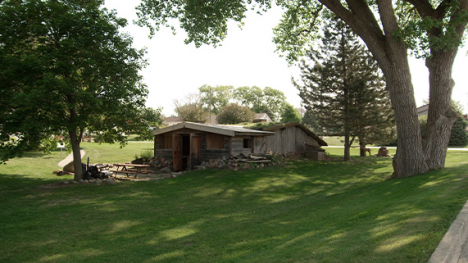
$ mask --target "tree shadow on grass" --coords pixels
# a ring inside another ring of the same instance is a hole
[[[0,261],[8,262],[226,262],[425,262],[456,214],[468,185],[468,178],[454,172],[467,169],[468,164],[409,178],[386,180],[388,163],[375,162],[364,168],[360,165],[346,164],[339,168],[336,163],[292,163],[286,167],[251,171],[211,171],[195,172],[182,177],[160,181],[124,183],[113,185],[83,185],[50,191],[45,195],[32,191],[3,202],[0,206],[7,207],[8,222],[0,226],[0,231],[12,245],[7,249],[5,238],[0,240],[3,245]],[[14,180],[9,183],[22,183]]]
[[[27,190],[31,190],[36,189],[41,186],[45,184],[56,182],[61,179],[66,177],[58,178],[36,178],[18,174],[0,174],[0,193],[6,194],[8,191]]]

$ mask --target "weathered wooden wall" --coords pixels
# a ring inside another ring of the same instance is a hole
[[[202,147],[201,151],[202,157],[202,161],[207,161],[211,159],[225,158],[229,158],[230,156],[230,137],[221,135],[215,136],[211,136],[210,137],[208,133],[202,133]],[[222,141],[222,149],[212,149],[208,148],[208,145],[214,145],[219,146],[220,141]],[[216,140],[212,142],[209,141],[212,140]]]
[[[173,159],[172,140],[172,133],[165,133],[167,134],[163,134],[155,136],[154,143],[154,156],[157,157],[165,158],[167,160],[171,160]]]
[[[231,155],[236,156],[234,155],[245,154],[250,154],[254,152],[253,149],[255,146],[253,140],[252,143],[252,147],[246,148],[244,148],[244,139],[247,139],[252,140],[254,139],[250,136],[246,136],[248,137],[232,137],[231,140]]]
[[[221,135],[219,135],[223,137],[216,136],[212,137],[216,140],[215,144],[207,142],[210,140],[210,136],[207,136],[207,133],[203,132],[195,131],[187,129],[183,129],[155,136],[154,149],[154,156],[165,158],[167,160],[173,160],[172,137],[173,133],[182,134],[187,134],[194,133],[201,136],[201,157],[202,161],[208,161],[209,159],[226,158],[230,158],[230,137]],[[221,149],[209,149],[207,144],[214,145],[219,144],[222,143]]]
[[[275,134],[271,136],[259,137],[255,139],[255,144],[254,153],[264,153],[270,151],[274,153],[298,153],[302,154],[305,152],[305,148],[304,143],[315,146],[320,147],[319,143],[314,138],[310,136],[304,131],[300,128],[294,126],[290,127],[287,127],[275,130]]]

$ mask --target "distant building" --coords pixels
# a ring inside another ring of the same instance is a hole
[[[268,115],[269,114],[263,113],[255,113],[253,121],[253,123],[263,122],[266,123],[272,122],[272,121]]]
[[[209,117],[206,118],[206,122],[204,123],[209,124],[218,124],[217,119],[217,115],[211,115],[211,118]]]
[[[426,115],[426,116],[428,115],[429,105],[424,105],[420,107],[419,107],[416,109],[417,111],[418,116]]]
[[[176,124],[181,123],[183,122],[182,118],[177,116],[174,116],[170,117],[165,117],[163,123],[164,126],[171,126]]]

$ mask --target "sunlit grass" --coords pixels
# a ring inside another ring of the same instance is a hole
[[[388,179],[392,171],[390,158],[360,157],[356,148],[352,150],[352,162],[342,162],[343,149],[327,148],[332,161],[313,162],[305,160],[290,161],[283,165],[259,170],[230,171],[222,170],[209,170],[187,173],[180,177],[157,181],[127,182],[111,185],[77,185],[51,189],[42,186],[64,178],[51,174],[64,154],[56,152],[49,156],[34,152],[0,167],[0,262],[426,262],[468,197],[466,190],[468,186],[467,152],[449,152],[445,169],[413,177],[401,179]],[[116,162],[129,161],[137,154],[153,145],[149,143],[133,143],[122,149],[115,145],[89,143],[82,146],[92,162]]]

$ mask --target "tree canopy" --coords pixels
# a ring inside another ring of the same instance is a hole
[[[229,104],[233,97],[233,93],[234,87],[232,86],[220,86],[212,87],[208,85],[204,85],[199,88],[199,92],[201,96],[201,103],[203,107],[210,109],[212,114],[217,115],[220,109]]]
[[[394,2],[390,0],[365,1],[355,0],[336,1],[332,0],[318,0],[292,1],[280,0],[274,2],[285,10],[282,21],[275,29],[276,36],[274,40],[280,53],[284,54],[291,61],[298,61],[313,43],[316,38],[323,12],[326,8],[335,14],[353,29],[364,41],[378,63],[386,79],[390,97],[395,113],[399,145],[394,160],[394,170],[393,177],[403,177],[423,173],[431,169],[438,169],[445,166],[446,150],[450,135],[450,128],[457,117],[450,103],[452,90],[454,83],[451,77],[453,62],[463,38],[468,21],[468,0],[451,1],[405,0]],[[143,0],[138,7],[139,24],[150,27],[153,33],[162,26],[175,26],[174,20],[179,20],[181,26],[188,34],[186,43],[194,42],[197,47],[203,44],[218,45],[227,35],[227,21],[232,20],[241,23],[249,7],[265,12],[274,4],[272,0],[256,0],[252,1],[236,0],[196,1],[167,1]],[[407,55],[409,50],[424,57],[430,73],[430,94],[431,98],[426,137],[421,138],[417,117],[413,85]]]
[[[231,103],[223,107],[220,111],[217,117],[217,119],[218,123],[223,124],[236,124],[244,122],[252,122],[254,115],[254,113],[246,106],[242,106],[235,103]]]
[[[208,85],[204,85],[199,88],[199,94],[188,94],[185,98],[185,102],[177,100],[175,100],[176,111],[185,121],[201,121],[205,119],[209,112],[213,115],[220,113],[222,108],[233,103],[248,107],[255,113],[267,113],[271,119],[277,121],[280,119],[286,104],[286,97],[282,91],[269,87],[262,88],[255,86],[250,87],[246,86],[235,88],[232,86],[220,86],[212,87]],[[192,117],[186,118],[189,109]],[[181,108],[182,106],[187,106],[182,111]]]
[[[281,115],[281,122],[284,123],[300,122],[301,121],[301,117],[299,111],[292,106],[291,104],[287,103],[285,103],[285,105],[283,108]]]
[[[286,102],[286,97],[282,91],[269,87],[262,89],[256,86],[249,87],[245,87],[240,87],[234,90],[234,100],[237,100],[242,105],[249,107],[253,112],[258,113],[267,113],[272,120],[277,121],[280,117]]]
[[[183,121],[194,122],[205,122],[209,115],[208,108],[203,107],[201,94],[196,94],[192,93],[185,96],[184,100],[180,101],[178,100],[174,100],[175,110],[179,117],[181,117]]]
[[[79,146],[83,135],[86,131],[101,132],[107,142],[119,141],[124,144],[126,137],[122,134],[137,130],[149,129],[148,124],[142,125],[142,113],[148,91],[143,83],[139,71],[147,65],[144,57],[145,51],[131,48],[132,40],[128,35],[120,33],[119,29],[127,24],[125,19],[117,18],[114,12],[101,8],[102,1],[60,0],[2,1],[0,5],[0,73],[0,118],[1,128],[0,132],[2,147],[9,150],[3,160],[22,150],[37,145],[41,139],[65,131],[71,143],[74,157],[75,179],[81,179],[81,158],[79,154]],[[9,147],[7,142],[10,134],[20,134],[21,139],[13,147]]]

